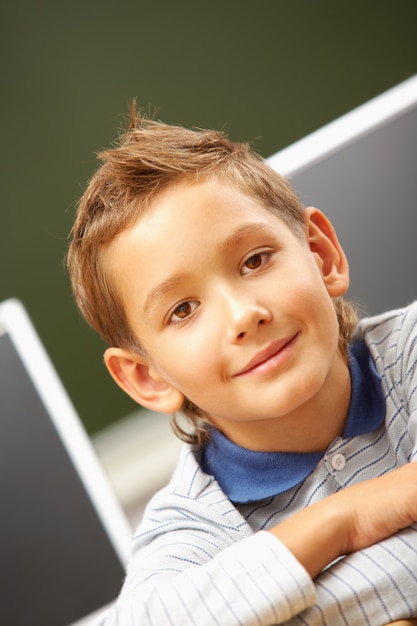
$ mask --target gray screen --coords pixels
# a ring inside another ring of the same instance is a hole
[[[71,461],[8,335],[0,335],[0,413],[1,425],[0,448],[0,492],[1,514],[0,553],[0,624],[18,626],[65,626],[111,602],[119,593],[124,571]]]
[[[403,306],[417,298],[417,246],[416,242],[417,226],[417,107],[413,108],[339,150],[312,164],[292,177],[292,181],[304,204],[317,206],[331,219],[348,258],[351,271],[351,285],[348,296],[362,305],[366,312],[373,314]]]

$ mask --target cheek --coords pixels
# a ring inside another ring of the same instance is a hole
[[[309,300],[313,303],[320,309],[324,308],[325,309],[332,304],[332,301],[317,265],[314,262],[310,267],[310,271],[301,273],[301,280],[303,284],[303,288],[301,289]]]
[[[160,356],[156,358],[157,366],[168,380],[188,397],[194,395],[196,389],[209,382],[219,370],[219,352],[218,345],[212,336],[208,337],[204,332],[184,333],[180,330],[178,334],[167,341],[163,341],[155,348],[154,353]]]
[[[312,271],[300,276],[290,287],[290,291],[293,295],[292,302],[292,310],[293,314],[303,316],[308,323],[312,324],[316,327],[324,342],[332,344],[338,341],[339,327],[336,313],[333,302],[321,277],[321,275],[312,268]]]
[[[337,350],[339,339],[340,330],[336,312],[331,298],[327,294],[327,299],[322,300],[320,307],[319,304],[315,308],[316,322],[320,335],[319,339],[323,346],[323,347],[327,346],[329,350],[333,351]]]
[[[329,298],[327,291],[320,277],[313,271],[306,272],[304,267],[292,272],[283,289],[275,289],[275,297],[278,297],[294,315],[304,315],[306,314],[313,315],[317,307],[322,308]]]

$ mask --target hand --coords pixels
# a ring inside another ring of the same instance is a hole
[[[388,537],[417,521],[417,463],[410,463],[385,475],[345,489],[304,509],[269,531],[279,538],[292,552],[313,578],[326,566],[340,556],[363,549]]]
[[[348,553],[363,549],[388,537],[407,527],[417,520],[417,463],[410,463],[385,475],[359,484],[335,494],[335,504],[340,507],[347,523],[344,550],[341,554]]]
[[[412,618],[414,619],[404,619],[389,623],[385,626],[410,626],[417,625],[417,618]]]

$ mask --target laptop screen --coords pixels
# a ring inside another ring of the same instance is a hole
[[[108,604],[118,595],[125,573],[123,564],[130,533],[122,515],[107,489],[106,481],[95,463],[94,454],[74,412],[23,311],[17,302],[9,301],[0,306],[0,490],[1,512],[0,623],[18,626],[67,626],[82,619]],[[31,375],[36,367],[36,381]]]
[[[416,75],[272,156],[268,161],[277,171],[290,177],[304,204],[318,207],[331,219],[349,261],[351,281],[348,297],[359,304],[365,313],[376,314],[386,310],[402,307],[417,298],[416,268],[417,264],[417,247],[415,243],[417,183],[416,167],[417,159],[417,79]]]

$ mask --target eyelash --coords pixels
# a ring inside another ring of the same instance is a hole
[[[252,273],[262,270],[264,267],[273,256],[273,250],[265,250],[263,251],[255,252],[250,254],[245,260],[242,265],[240,272],[243,276],[244,275]],[[247,267],[246,264],[250,261],[256,258],[256,257],[260,257],[261,263],[258,267],[252,269]],[[246,271],[244,271],[246,265]]]
[[[189,300],[191,301],[186,301],[182,302],[176,306],[168,316],[168,324],[178,324],[185,323],[192,315],[198,306],[200,304],[196,301]],[[186,305],[191,305],[192,309],[185,317],[181,318],[174,318],[175,314]]]

